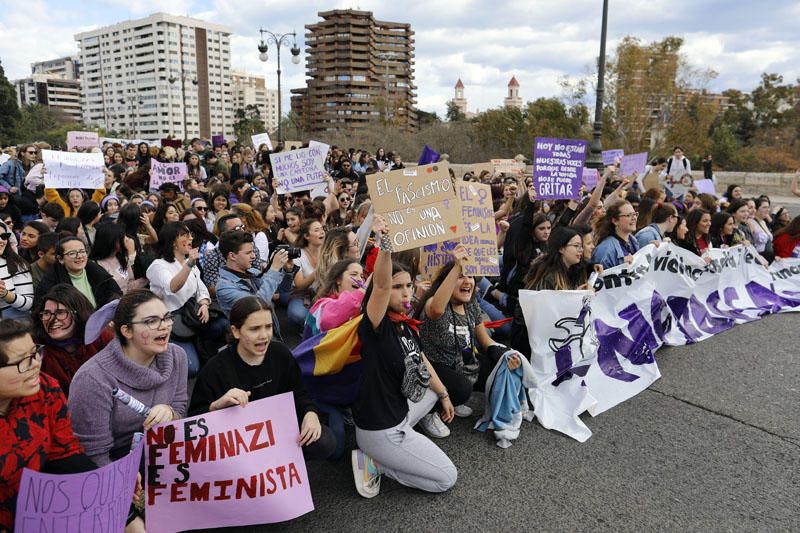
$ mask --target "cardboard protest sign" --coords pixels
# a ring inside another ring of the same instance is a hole
[[[480,174],[484,171],[488,171],[490,174],[494,172],[494,165],[490,162],[486,162],[484,163],[475,163],[471,165],[471,170],[475,177],[480,177]]]
[[[432,280],[438,273],[441,268],[453,261],[452,251],[459,242],[450,240],[423,246],[420,251],[419,272],[426,280]]]
[[[713,180],[707,179],[703,179],[694,181],[694,186],[699,193],[706,193],[718,197]]]
[[[515,175],[525,171],[525,165],[523,162],[519,162],[514,159],[492,159],[490,162],[496,174],[502,173]]]
[[[186,163],[162,163],[154,159],[151,159],[150,191],[157,191],[162,184],[167,183],[176,183],[182,190],[182,181],[188,177],[188,172]]]
[[[59,475],[45,474],[24,468],[16,505],[15,533],[32,533],[45,532],[74,533],[97,532],[120,533],[124,531],[136,484],[136,479],[142,455],[143,441],[130,454],[101,468],[83,473]]]
[[[67,133],[67,146],[68,150],[75,148],[92,148],[100,146],[99,136],[97,132],[71,131]]]
[[[597,169],[593,169],[584,167],[582,169],[582,181],[588,191],[590,191],[596,187],[599,179],[599,173]]]
[[[605,166],[613,165],[617,163],[617,159],[621,160],[625,155],[623,149],[612,149],[610,150],[605,150],[601,152],[602,159],[604,167]]]
[[[543,138],[536,138],[534,154],[534,182],[536,186],[537,198],[541,200],[550,199],[579,199],[583,165],[585,160],[588,145],[587,141],[582,140]]]
[[[488,184],[465,182],[456,182],[456,188],[463,222],[469,233],[460,240],[469,251],[468,261],[464,266],[464,274],[470,276],[500,276],[500,271],[498,247],[491,188]]]
[[[317,186],[326,182],[326,173],[324,165],[329,146],[322,143],[317,143],[306,148],[270,154],[270,159],[274,175],[278,180],[277,193],[284,194],[291,192],[311,190]]]
[[[269,134],[265,132],[265,133],[256,134],[251,136],[251,140],[253,144],[253,147],[257,150],[262,144],[266,144],[269,150],[272,151],[273,147]]]
[[[375,212],[385,217],[389,227],[391,240],[395,251],[401,251],[465,236],[467,232],[462,220],[454,187],[449,175],[447,162],[434,164],[369,175],[366,178]]]
[[[648,151],[636,154],[626,155],[622,158],[618,174],[624,177],[632,177],[635,171],[638,176],[642,176],[647,165],[648,155]]]
[[[302,141],[284,141],[284,146],[283,151],[287,151],[292,150],[299,149],[303,147],[303,145]]]
[[[146,463],[146,478],[147,530],[152,533],[282,522],[305,514],[314,508],[301,447],[297,443],[299,432],[293,395],[289,392],[249,403],[246,407],[233,407],[156,426],[147,432]]]
[[[104,171],[105,167],[103,155],[99,153],[83,153],[42,150],[42,159],[46,171],[44,179],[46,188],[82,188],[95,189],[104,187]]]

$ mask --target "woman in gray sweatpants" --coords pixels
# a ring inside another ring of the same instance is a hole
[[[419,347],[418,322],[404,314],[409,308],[413,287],[408,267],[391,261],[391,243],[385,221],[377,214],[373,226],[379,246],[371,284],[367,289],[362,305],[363,315],[358,329],[362,374],[358,394],[352,408],[359,449],[353,450],[351,458],[355,484],[359,494],[370,499],[379,493],[381,476],[385,475],[404,485],[430,492],[443,492],[452,487],[458,478],[456,468],[441,448],[412,428],[439,402],[441,406],[441,418],[446,424],[453,419],[454,408],[445,387]]]
[[[457,477],[456,467],[445,453],[426,436],[412,429],[422,417],[429,413],[439,399],[430,387],[421,401],[416,403],[408,401],[409,409],[408,414],[401,424],[386,430],[369,431],[356,428],[356,438],[360,449],[378,463],[379,472],[404,485],[429,492],[445,492],[455,484]]]

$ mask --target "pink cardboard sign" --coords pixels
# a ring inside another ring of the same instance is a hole
[[[147,432],[146,461],[147,532],[154,533],[283,522],[314,510],[306,468],[301,448],[297,443],[299,432],[293,396],[290,392],[249,403],[246,407],[233,407],[157,426]]]
[[[157,191],[162,184],[167,183],[176,183],[182,190],[182,181],[188,177],[188,172],[186,163],[181,162],[177,163],[163,163],[151,158],[150,187],[150,191]]]
[[[712,195],[718,197],[713,181],[708,179],[704,179],[700,180],[694,180],[694,187],[697,189],[698,193],[707,193]]]
[[[73,533],[96,532],[123,533],[131,504],[142,454],[143,443],[139,443],[130,454],[101,468],[83,473],[59,475],[45,474],[25,468],[23,472],[16,506],[15,521],[15,533],[29,533],[46,532]]]
[[[648,156],[648,152],[641,152],[643,153],[632,154],[623,156],[621,162],[618,174],[624,177],[632,177],[635,171],[638,175],[643,175],[647,164]]]

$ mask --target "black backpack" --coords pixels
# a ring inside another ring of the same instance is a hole
[[[670,172],[671,166],[673,162],[674,158],[675,157],[670,157],[667,164],[666,173],[669,174]],[[685,157],[682,159],[684,168],[686,170],[688,169],[687,164],[687,158]]]

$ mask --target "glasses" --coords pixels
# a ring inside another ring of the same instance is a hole
[[[148,329],[153,330],[158,330],[165,326],[171,327],[174,322],[174,317],[172,313],[168,313],[168,314],[162,317],[148,317],[140,321],[130,322],[131,325],[137,324],[141,324],[145,325]]]
[[[617,216],[620,218],[638,218],[639,214],[638,212],[635,212],[627,214],[621,214]]]
[[[76,258],[88,255],[87,251],[85,250],[74,250],[72,251],[66,252],[62,255],[72,259],[76,259]]]
[[[341,202],[349,202],[350,200],[350,198],[348,197],[343,197],[338,200]]]
[[[33,351],[29,353],[29,355],[14,363],[0,365],[0,368],[10,367],[15,366],[20,374],[24,374],[32,369],[34,360],[41,361],[43,356],[42,350],[44,346],[40,345],[36,345]]]
[[[25,153],[29,155],[36,155],[37,152],[35,151],[26,151]]]
[[[10,239],[11,235],[11,233],[7,232],[3,233],[0,233],[0,240],[4,241],[8,241]]]
[[[232,228],[231,231],[237,231],[235,230],[243,231],[245,230],[245,226],[243,223]]]
[[[195,206],[195,210],[196,209],[200,211],[207,211],[207,206]]]
[[[58,309],[54,311],[45,310],[41,311],[38,315],[43,322],[48,321],[54,317],[56,320],[63,321],[72,316],[72,311],[67,309]]]

